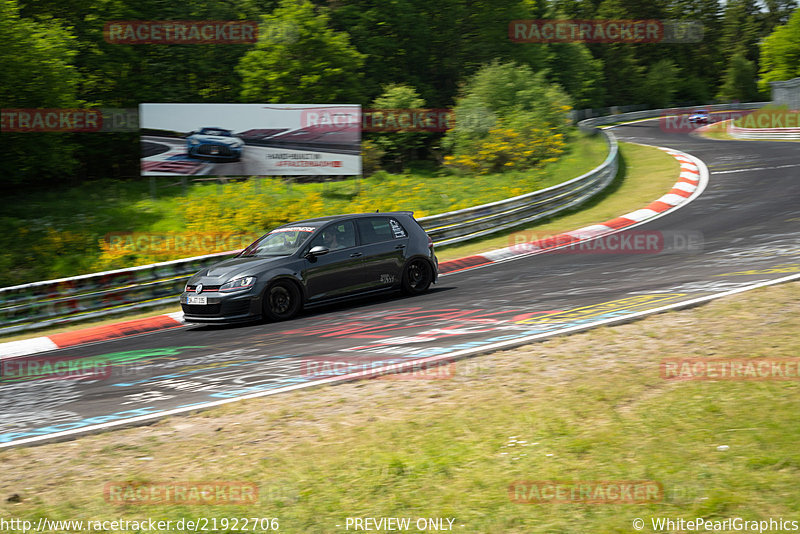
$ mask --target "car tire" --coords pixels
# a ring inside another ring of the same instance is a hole
[[[417,295],[423,293],[428,290],[433,280],[432,269],[428,261],[420,258],[416,258],[407,264],[403,272],[401,282],[401,288],[404,293],[408,295]]]
[[[298,287],[294,283],[287,281],[277,281],[269,286],[265,292],[262,301],[263,316],[267,319],[273,321],[282,321],[290,319],[299,313],[302,306],[301,296]]]

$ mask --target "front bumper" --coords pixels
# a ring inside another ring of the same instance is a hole
[[[243,294],[227,294],[216,292],[210,292],[203,295],[207,297],[207,304],[187,304],[187,297],[196,294],[184,292],[180,298],[181,305],[184,315],[184,321],[192,323],[213,323],[217,324],[255,320],[261,318],[261,299],[247,292]]]
[[[237,160],[241,158],[242,151],[242,147],[230,147],[222,145],[218,146],[219,153],[212,153],[213,149],[216,145],[193,145],[188,147],[187,153],[191,157],[223,160]]]

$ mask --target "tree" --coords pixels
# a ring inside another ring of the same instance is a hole
[[[565,43],[551,46],[551,56],[548,62],[547,79],[561,86],[572,98],[576,109],[599,107],[603,105],[606,96],[605,81],[605,75],[602,61],[594,58],[589,50],[585,45],[578,43]]]
[[[0,0],[0,56],[3,66],[0,70],[0,108],[75,108],[81,105],[77,97],[78,73],[71,63],[75,55],[73,37],[67,28],[52,20],[37,22],[20,16],[17,0]],[[60,174],[68,174],[76,167],[76,161],[73,156],[74,145],[71,134],[55,132],[37,133],[20,133],[2,132],[3,156],[0,160],[0,174],[4,186],[27,181],[44,181]]]
[[[534,72],[530,67],[512,62],[501,63],[496,61],[485,66],[467,81],[455,108],[456,125],[445,137],[443,145],[456,155],[446,158],[454,166],[482,172],[487,172],[510,168],[528,168],[563,152],[563,140],[569,124],[570,98],[559,86],[547,82],[543,72]]]
[[[641,99],[650,106],[656,108],[664,108],[672,102],[679,82],[678,70],[674,62],[668,59],[663,59],[652,65],[648,70],[642,88],[642,92]]]
[[[78,77],[77,96],[90,107],[135,108],[142,102],[234,102],[238,100],[241,87],[235,68],[242,55],[254,45],[245,44],[118,44],[107,42],[103,32],[105,23],[110,21],[213,20],[253,20],[261,8],[255,5],[256,0],[239,0],[234,4],[226,0],[196,0],[190,3],[168,2],[161,0],[44,0],[28,1],[20,0],[20,15],[35,20],[51,21],[69,30],[73,38],[68,41],[75,53],[71,60]],[[104,133],[100,134],[77,134],[69,137],[78,145],[81,156],[69,172],[72,178],[138,178],[140,153],[137,133]]]
[[[331,12],[332,25],[341,31],[347,31],[358,50],[366,55],[364,70],[365,91],[372,97],[379,95],[383,87],[392,83],[401,83],[413,86],[431,107],[439,108],[451,106],[457,94],[459,84],[483,65],[495,59],[531,65],[536,71],[547,68],[550,47],[512,42],[508,36],[509,21],[520,19],[544,18],[544,9],[531,7],[536,3],[525,0],[398,0],[379,2],[372,0],[338,0]]]
[[[718,98],[729,101],[741,101],[748,102],[754,100],[758,97],[758,90],[756,76],[756,68],[753,62],[749,61],[745,56],[743,50],[739,50],[732,56],[729,67],[726,70],[723,78],[723,82],[718,94]]]
[[[395,166],[401,168],[405,162],[412,158],[417,150],[424,146],[425,140],[430,137],[430,133],[401,131],[373,134],[374,142],[383,152],[386,159],[391,160]],[[386,86],[382,95],[373,101],[372,106],[374,110],[411,109],[423,108],[426,104],[414,88],[406,85],[393,84]]]
[[[761,53],[762,57],[761,70],[762,77],[760,86],[762,90],[769,90],[769,82],[787,80],[800,76],[800,9],[796,9],[786,24],[775,28],[773,32],[761,43]]]
[[[731,51],[719,58],[724,64],[728,64],[732,56],[739,51],[743,51],[747,60],[758,61],[758,42],[763,36],[763,27],[760,12],[755,0],[731,0],[726,3],[722,23],[722,35],[720,40],[721,50]]]
[[[316,14],[313,4],[306,0],[283,0],[278,8],[271,14],[262,17],[262,27],[289,27],[293,29],[293,37],[288,39],[269,31],[261,32],[256,47],[242,57],[236,70],[242,78],[241,97],[244,101],[322,103],[362,103],[363,97],[361,76],[359,72],[365,57],[353,48],[346,33],[337,32],[328,27],[328,16],[323,12]]]

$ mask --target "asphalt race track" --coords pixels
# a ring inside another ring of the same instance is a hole
[[[704,161],[711,173],[708,188],[694,202],[634,229],[638,232],[660,232],[673,246],[672,252],[613,254],[585,250],[580,253],[545,253],[443,276],[429,294],[413,298],[394,296],[314,310],[290,322],[229,327],[188,326],[129,338],[38,354],[36,359],[101,361],[85,379],[43,380],[8,380],[0,390],[0,446],[17,445],[113,425],[160,416],[167,410],[185,410],[212,402],[225,402],[245,395],[274,393],[345,373],[423,357],[490,350],[496,345],[605,320],[800,273],[800,144],[791,142],[715,141],[661,130],[657,119],[614,128],[620,140],[680,149]]]

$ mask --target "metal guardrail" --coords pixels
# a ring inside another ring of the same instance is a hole
[[[231,251],[143,266],[20,285],[0,289],[0,335],[106,316],[175,303],[188,278],[197,271],[239,251]],[[418,220],[439,247],[476,238],[548,217],[581,204],[605,188],[615,178],[618,168],[618,146],[613,134],[604,131],[609,147],[609,154],[602,164],[588,173],[553,187],[488,204],[422,218]]]
[[[800,139],[800,128],[743,128],[735,126],[732,121],[728,123],[727,133],[733,137],[740,139],[762,139],[766,140],[773,139],[786,139],[791,140]]]
[[[180,293],[190,275],[204,267],[231,255],[232,251],[164,262],[136,267],[0,288],[0,334],[5,334],[70,323],[75,321],[122,313],[174,303],[176,294]]]
[[[579,127],[585,131],[599,126],[622,122],[672,116],[678,113],[685,113],[692,109],[697,109],[701,108],[713,111],[752,110],[761,108],[769,104],[769,102],[752,102],[748,103],[718,104],[698,106],[692,106],[689,108],[670,108],[650,110],[635,111],[631,112],[614,114],[600,117],[586,119],[579,122]]]
[[[613,134],[604,131],[609,147],[608,156],[602,164],[588,173],[563,183],[538,191],[483,205],[417,219],[438,246],[445,246],[477,238],[549,217],[559,212],[576,207],[604,189],[615,178],[618,168],[618,144]]]

